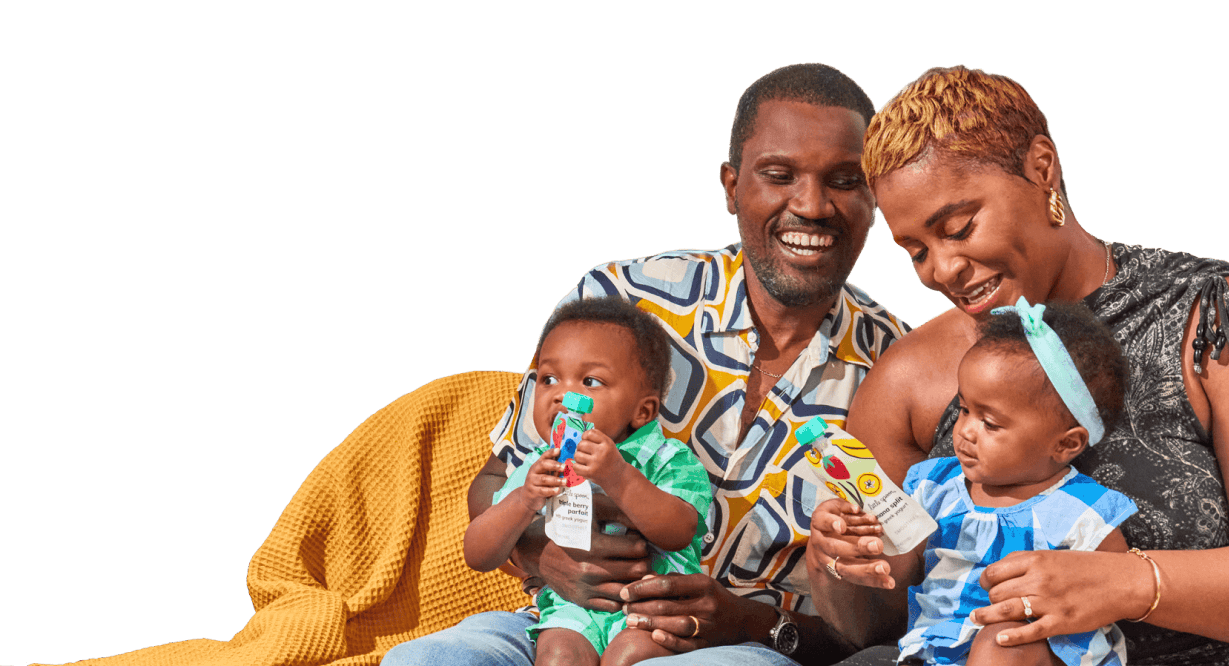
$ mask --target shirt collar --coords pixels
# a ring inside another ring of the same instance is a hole
[[[750,311],[744,266],[744,255],[740,244],[733,244],[713,257],[714,266],[706,286],[704,309],[701,325],[703,335],[739,334],[752,349],[758,348],[759,339]],[[857,302],[848,285],[844,285],[808,346],[801,354],[810,356],[811,367],[825,363],[829,356],[867,368],[871,367],[864,355],[857,353],[857,330],[864,317],[869,316]],[[833,339],[833,330],[841,332],[839,339]]]

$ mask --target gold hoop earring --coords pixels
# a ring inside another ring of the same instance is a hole
[[[1049,190],[1049,210],[1052,226],[1057,227],[1062,227],[1065,223],[1065,205],[1061,193],[1051,188]]]

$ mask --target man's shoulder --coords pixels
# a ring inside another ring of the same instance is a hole
[[[648,299],[677,307],[693,305],[703,300],[722,300],[721,294],[737,286],[742,280],[742,257],[740,244],[734,244],[718,250],[676,250],[639,258],[607,262],[594,267],[582,278],[579,291],[574,293],[574,297],[604,296],[617,294],[633,302]]]
[[[908,334],[911,328],[891,313],[862,290],[850,283],[844,283],[828,315],[828,333],[832,352],[837,358],[869,368],[878,362],[879,357]]]
[[[671,275],[696,268],[703,268],[707,267],[720,268],[734,267],[741,262],[741,247],[738,243],[716,250],[696,250],[692,249],[674,250],[637,258],[604,262],[594,267],[590,272],[602,272],[618,275],[632,267],[639,267],[641,271],[646,271],[651,274],[658,273],[667,278]]]
[[[890,313],[887,308],[880,304],[864,291],[851,283],[847,282],[843,285],[841,294],[846,307],[853,312],[872,319],[879,323],[889,325],[899,330],[902,335],[911,331],[910,326]]]

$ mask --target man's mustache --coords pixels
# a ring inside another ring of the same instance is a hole
[[[826,218],[807,218],[796,215],[787,211],[780,215],[774,227],[774,232],[789,231],[813,231],[820,229],[836,233],[842,229],[841,219],[837,216]]]

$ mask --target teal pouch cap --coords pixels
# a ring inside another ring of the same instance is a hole
[[[808,445],[823,435],[829,425],[820,417],[814,417],[798,429],[795,434],[796,440],[799,445]]]
[[[570,411],[585,414],[591,413],[593,408],[593,399],[589,396],[574,392],[569,392],[565,394],[562,402],[564,407]]]

